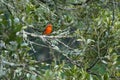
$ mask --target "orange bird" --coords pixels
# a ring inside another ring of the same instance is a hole
[[[52,24],[49,23],[49,25],[48,23],[42,34],[45,35],[50,35],[52,32]]]

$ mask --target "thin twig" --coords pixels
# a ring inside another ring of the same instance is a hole
[[[85,70],[88,72],[99,62],[100,58],[98,58],[92,63],[94,64],[90,65],[90,67]]]
[[[48,46],[41,44],[35,43],[37,42],[29,41],[30,43],[35,45],[48,48]]]
[[[57,39],[58,42],[63,45],[67,48],[70,49],[74,49],[70,47],[64,43]]]

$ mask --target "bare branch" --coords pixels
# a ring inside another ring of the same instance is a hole
[[[50,36],[42,35],[38,35],[36,34],[23,31],[23,33],[27,34],[25,35],[29,35],[33,37],[43,38],[41,39],[46,38],[52,39],[61,38],[72,38],[72,36],[67,36],[69,35],[63,36]]]

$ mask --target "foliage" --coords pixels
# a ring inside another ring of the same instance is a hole
[[[120,18],[119,20],[120,14],[120,0],[94,0],[96,1],[88,0],[14,0],[1,0],[0,3],[0,79],[3,80],[119,80],[120,78],[120,35],[119,37],[120,31]],[[52,23],[54,29],[51,35],[47,36],[41,35],[44,28],[47,23]]]

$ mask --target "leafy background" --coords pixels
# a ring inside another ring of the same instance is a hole
[[[1,0],[0,3],[0,79],[3,80],[119,80],[120,78],[120,20],[120,1],[118,0],[60,0]],[[53,26],[53,31],[51,35],[47,36],[41,35],[47,23],[51,23]]]

